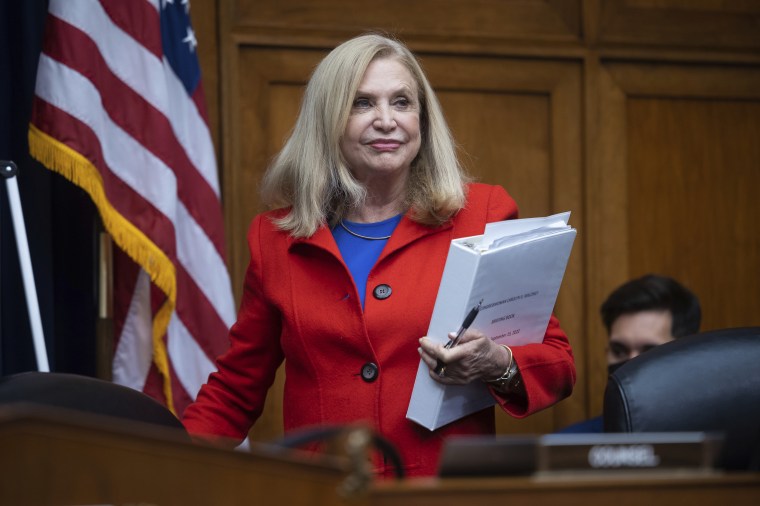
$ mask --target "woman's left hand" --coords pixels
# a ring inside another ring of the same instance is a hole
[[[436,343],[426,337],[420,338],[418,351],[422,359],[430,369],[430,376],[437,381],[446,384],[465,384],[478,380],[490,380],[498,378],[505,372],[511,359],[509,351],[497,344],[477,330],[469,329],[460,339],[456,346],[446,349],[443,344]],[[438,360],[445,364],[444,372],[441,376],[434,371]],[[455,334],[451,333],[448,338],[452,340]]]

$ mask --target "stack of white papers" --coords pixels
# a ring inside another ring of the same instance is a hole
[[[577,231],[568,225],[570,213],[566,212],[548,217],[511,220],[488,224],[483,235],[452,240],[442,277],[427,336],[442,344],[448,342],[448,333],[456,331],[469,311],[482,300],[481,309],[471,327],[479,330],[498,343],[512,346],[542,342],[557,296]],[[407,414],[408,418],[431,430],[435,429],[471,413],[491,406],[496,403],[484,383],[478,382],[460,386],[443,385],[430,378],[428,366],[421,360]]]

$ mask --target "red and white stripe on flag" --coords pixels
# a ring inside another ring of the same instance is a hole
[[[234,320],[233,296],[224,257],[224,234],[215,156],[206,116],[194,35],[189,20],[189,0],[50,0],[43,49],[39,62],[29,139],[31,155],[84,189],[95,202],[107,230],[123,254],[117,254],[114,267],[114,317],[117,341],[113,369],[114,381],[148,392],[180,415],[213,369],[213,359],[227,348],[227,330]]]

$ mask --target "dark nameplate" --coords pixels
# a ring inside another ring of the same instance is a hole
[[[670,470],[677,469],[708,470],[713,468],[720,449],[721,438],[717,435],[695,432],[670,433],[608,434],[558,434],[535,436],[459,437],[448,439],[444,446],[439,471],[440,476],[486,476],[532,474],[538,472],[569,471],[595,471]]]

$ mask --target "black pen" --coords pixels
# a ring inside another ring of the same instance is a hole
[[[477,305],[471,309],[458,330],[454,339],[450,340],[444,347],[445,349],[449,349],[456,345],[462,336],[474,321],[482,305],[482,298]],[[440,376],[444,376],[445,364],[438,358],[434,372]]]

